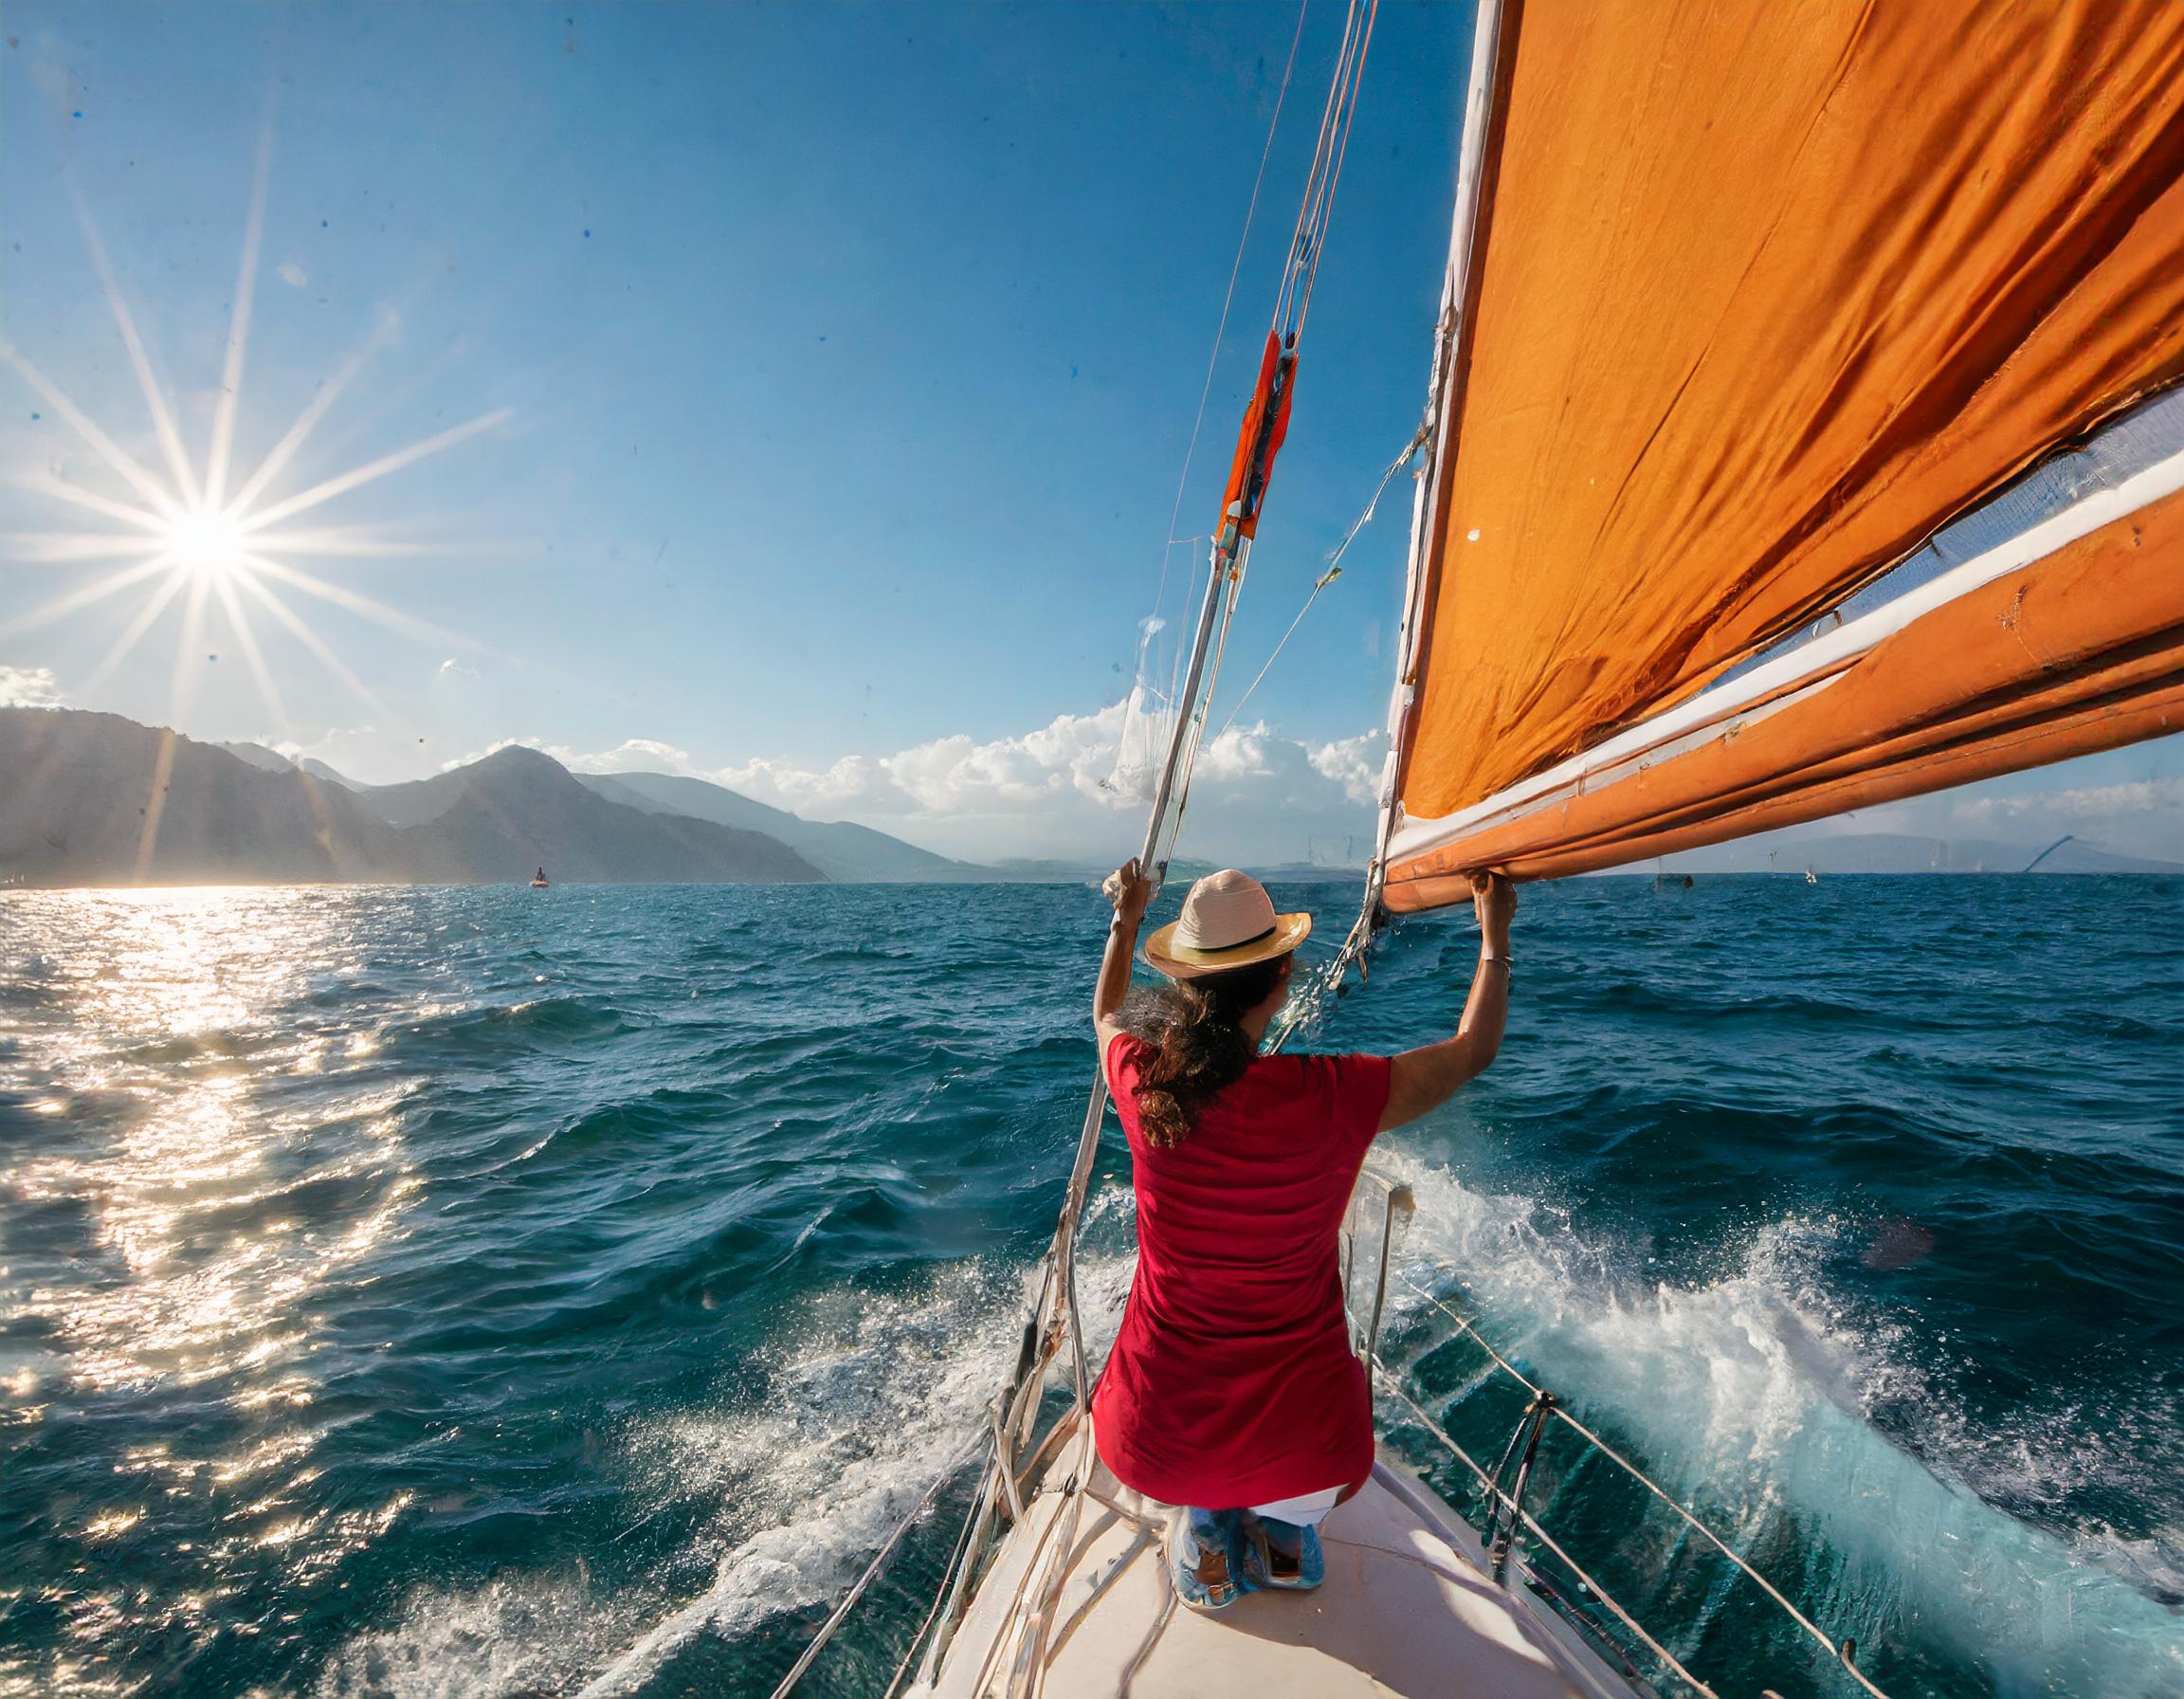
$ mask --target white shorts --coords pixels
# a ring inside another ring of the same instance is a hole
[[[1269,1503],[1249,1507],[1253,1514],[1301,1526],[1316,1526],[1337,1504],[1343,1489],[1338,1487]]]

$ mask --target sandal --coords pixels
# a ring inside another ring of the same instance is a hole
[[[1234,1602],[1242,1592],[1233,1576],[1237,1512],[1178,1509],[1169,1530],[1170,1572],[1176,1596],[1189,1607],[1204,1612],[1216,1612]]]
[[[1324,1581],[1324,1553],[1316,1526],[1294,1525],[1245,1512],[1241,1523],[1242,1572],[1245,1587],[1253,1590],[1310,1591],[1319,1588]]]

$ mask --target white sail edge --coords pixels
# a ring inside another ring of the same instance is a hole
[[[1829,686],[1849,663],[1910,623],[2184,487],[2184,452],[2155,463],[2111,487],[2102,489],[1841,628],[1647,720],[1574,758],[1446,817],[1410,817],[1392,803],[1392,827],[1386,854],[1389,862],[1427,853],[1461,836],[1517,818],[1623,776],[1619,769],[1641,767],[1681,753],[1717,735],[1732,719],[1749,722]]]

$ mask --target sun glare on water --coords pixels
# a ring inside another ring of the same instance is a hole
[[[279,493],[280,482],[342,393],[391,339],[396,321],[388,314],[360,349],[328,376],[286,432],[230,493],[237,418],[263,237],[269,149],[261,149],[209,445],[200,466],[185,447],[173,408],[118,283],[88,206],[77,194],[76,210],[121,345],[142,392],[164,468],[156,470],[124,448],[17,346],[0,340],[0,357],[128,490],[84,484],[53,468],[11,477],[17,485],[75,511],[81,528],[0,534],[0,557],[25,563],[106,568],[0,627],[0,642],[118,597],[134,596],[135,612],[97,667],[73,692],[80,701],[93,696],[176,602],[179,606],[170,714],[182,718],[215,619],[239,650],[276,725],[285,730],[287,717],[254,619],[261,614],[370,705],[382,705],[295,608],[289,596],[299,593],[419,640],[476,649],[476,644],[295,564],[297,558],[446,557],[469,551],[459,545],[397,538],[379,526],[291,524],[298,517],[506,421],[512,410],[498,409],[288,494]]]

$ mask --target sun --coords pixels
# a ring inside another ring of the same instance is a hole
[[[168,523],[163,542],[178,568],[196,580],[215,585],[228,579],[242,567],[246,539],[240,526],[225,514],[208,508],[186,512]]]
[[[1,641],[125,594],[136,599],[136,610],[81,689],[93,695],[163,618],[178,624],[170,717],[179,723],[207,649],[208,621],[223,622],[281,732],[287,717],[252,615],[264,616],[367,704],[383,706],[370,687],[346,666],[287,598],[298,593],[419,640],[477,649],[481,645],[296,565],[298,557],[350,559],[502,552],[503,544],[467,545],[394,537],[377,525],[294,523],[297,518],[506,422],[512,410],[500,408],[286,494],[279,484],[337,398],[393,338],[395,320],[387,310],[365,343],[321,380],[311,402],[246,477],[234,464],[236,426],[264,231],[271,137],[268,130],[260,152],[209,444],[201,463],[191,457],[86,202],[76,194],[76,211],[117,332],[143,393],[165,475],[128,451],[15,345],[0,337],[0,359],[71,429],[113,477],[101,490],[49,471],[0,474],[0,479],[75,510],[79,528],[0,534],[0,562],[111,567],[0,626]],[[90,529],[85,514],[116,528]]]

